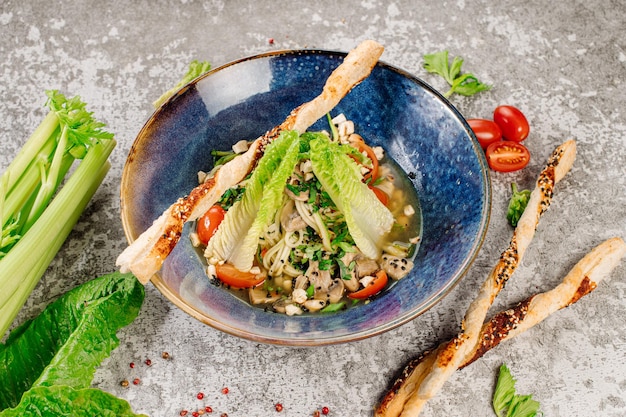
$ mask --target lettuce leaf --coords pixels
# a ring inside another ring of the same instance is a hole
[[[223,260],[230,260],[243,245],[243,241],[256,219],[266,187],[279,168],[289,149],[293,148],[294,143],[299,143],[298,133],[294,131],[284,131],[276,139],[268,145],[263,156],[259,161],[251,176],[247,182],[245,191],[241,199],[233,204],[226,214],[216,233],[210,240],[205,251],[205,256],[209,258],[214,256]],[[243,261],[237,261],[241,265]],[[241,270],[247,269],[237,268]]]
[[[358,165],[348,155],[349,151],[343,148],[343,146],[331,141],[324,135],[319,135],[314,139],[310,141],[310,155],[313,171],[320,182],[340,211],[344,214],[349,231],[356,245],[365,256],[374,259],[378,258],[381,252],[380,245],[382,238],[390,231],[394,221],[392,213],[378,199],[372,190],[363,182]]]
[[[92,280],[71,290],[49,305],[39,316],[22,324],[11,333],[5,343],[0,346],[0,410],[17,406],[23,393],[34,387],[57,385],[65,385],[77,389],[90,387],[96,368],[120,343],[116,335],[117,330],[129,324],[136,318],[144,299],[144,288],[132,274],[113,273]]]
[[[25,393],[20,403],[17,407],[0,411],[0,417],[26,417],[57,416],[90,417],[96,416],[107,417],[148,417],[143,414],[134,414],[128,402],[98,389],[89,388],[83,389],[76,389],[66,386],[40,386],[32,389]]]
[[[258,211],[254,220],[244,239],[240,243],[229,260],[238,269],[242,271],[249,271],[252,267],[254,258],[258,247],[260,237],[267,225],[271,223],[283,203],[283,199],[284,189],[287,182],[300,158],[300,143],[297,132],[291,131],[287,137],[290,145],[275,171],[272,175],[270,180],[264,188]]]

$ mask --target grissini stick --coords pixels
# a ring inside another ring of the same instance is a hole
[[[464,357],[471,351],[478,341],[479,334],[489,309],[497,295],[516,269],[536,231],[540,217],[549,208],[552,198],[554,187],[565,175],[573,164],[576,153],[576,141],[568,140],[554,150],[545,167],[541,172],[524,211],[514,232],[508,247],[501,255],[498,262],[482,285],[476,298],[469,307],[464,318],[459,335],[436,350],[436,358],[415,370],[416,374],[408,384],[414,389],[403,392],[404,396],[396,396],[388,407],[390,414],[376,414],[380,416],[418,416],[426,402],[434,396],[453,372],[460,366]]]
[[[471,352],[465,357],[461,367],[465,367],[484,355],[489,350],[495,347],[503,341],[514,337],[536,325],[555,312],[576,303],[579,299],[593,291],[601,281],[608,277],[613,269],[617,266],[626,253],[626,244],[621,238],[615,237],[605,241],[597,246],[574,266],[559,285],[552,290],[534,295],[519,303],[513,308],[500,312],[482,327],[479,341]]]
[[[186,196],[179,199],[163,212],[159,218],[118,256],[116,263],[121,272],[131,272],[145,285],[160,268],[164,261],[174,248],[180,239],[183,227],[186,222],[195,220],[207,211],[220,197],[226,190],[239,182],[252,170],[263,153],[265,146],[278,136],[283,130],[295,130],[302,133],[315,122],[333,109],[346,94],[370,74],[383,52],[383,46],[374,41],[368,40],[363,42],[347,54],[344,60],[331,74],[326,82],[320,95],[314,99],[301,105],[292,111],[285,121],[254,141],[246,152],[221,167],[213,177],[195,188]]]
[[[626,253],[626,243],[620,238],[614,237],[598,245],[580,261],[574,267],[557,287],[546,292],[533,295],[511,308],[498,313],[482,326],[478,342],[464,357],[459,369],[466,367],[502,342],[510,339],[538,324],[555,312],[573,304],[594,290],[601,281],[607,278]],[[411,391],[423,380],[424,372],[432,366],[439,349],[447,344],[443,342],[438,349],[426,352],[408,363],[380,403],[376,411],[376,416],[396,416],[401,413],[402,399],[407,398]]]

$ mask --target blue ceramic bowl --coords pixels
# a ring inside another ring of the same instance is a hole
[[[357,340],[376,335],[410,321],[442,299],[467,271],[483,243],[489,219],[491,191],[488,169],[482,151],[465,120],[441,95],[418,78],[384,63],[379,63],[369,77],[351,91],[331,114],[343,113],[355,123],[357,131],[369,142],[381,146],[406,172],[420,199],[423,221],[422,240],[413,271],[390,290],[366,304],[332,314],[290,316],[265,311],[247,304],[223,289],[209,283],[200,256],[190,243],[187,224],[181,241],[151,282],[174,304],[200,321],[230,334],[261,342],[285,345],[321,345]],[[345,53],[304,50],[272,52],[243,59],[216,69],[188,84],[153,114],[138,135],[124,167],[121,190],[122,221],[128,240],[132,242],[171,204],[197,185],[197,171],[212,168],[211,149],[226,150],[239,139],[254,139],[281,122],[292,109],[318,95],[329,74],[342,62]],[[321,120],[310,129],[327,129],[327,120]]]

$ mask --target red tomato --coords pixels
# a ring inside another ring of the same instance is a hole
[[[210,239],[215,233],[219,225],[224,218],[225,214],[225,210],[219,205],[215,204],[202,216],[198,219],[196,230],[198,236],[201,242],[206,245]]]
[[[376,274],[375,278],[368,286],[357,291],[352,293],[348,294],[348,297],[354,299],[364,299],[372,296],[376,294],[382,290],[388,282],[388,278],[387,273],[383,270],[379,270]]]
[[[515,107],[507,105],[502,105],[495,108],[493,118],[495,123],[500,127],[504,139],[517,142],[520,142],[526,139],[530,130],[528,121],[522,112]]]
[[[527,148],[520,143],[511,141],[501,141],[490,144],[485,152],[486,154],[487,161],[491,169],[502,172],[509,172],[518,170],[524,168],[529,162],[530,158],[530,154]]]
[[[498,125],[493,121],[485,119],[468,119],[467,121],[470,127],[474,133],[479,143],[483,149],[486,149],[490,144],[502,140],[502,133]]]
[[[370,183],[374,181],[378,178],[378,173],[379,167],[378,160],[375,153],[371,147],[366,144],[362,141],[356,141],[351,144],[361,153],[365,152],[366,156],[372,161],[372,166],[371,171],[364,175],[364,180],[368,181],[371,177]]]
[[[367,186],[372,190],[378,199],[383,205],[387,206],[389,201],[389,197],[386,192],[385,192],[379,188],[371,185]]]
[[[216,264],[216,270],[217,278],[224,283],[234,288],[250,288],[262,283],[265,279],[265,274],[254,274],[250,272],[246,272],[240,271],[231,264],[225,263],[223,264]]]

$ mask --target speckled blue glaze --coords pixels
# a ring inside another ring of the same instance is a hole
[[[480,248],[488,225],[491,201],[490,180],[484,156],[464,119],[442,96],[416,77],[380,62],[368,78],[350,92],[332,113],[342,112],[356,124],[357,131],[370,142],[383,147],[407,173],[420,199],[423,219],[423,236],[413,271],[390,290],[367,304],[333,314],[289,317],[252,307],[226,291],[209,283],[200,257],[189,241],[187,224],[182,239],[152,282],[172,302],[201,321],[231,334],[262,342],[290,345],[320,345],[356,340],[378,334],[407,322],[428,309],[443,297],[464,275]],[[212,149],[227,149],[240,139],[254,139],[281,122],[292,109],[318,95],[327,77],[342,61],[344,53],[317,51],[284,51],[247,58],[214,70],[184,88],[153,115],[138,135],[125,166],[122,183],[122,217],[128,238],[132,241],[144,230],[173,202],[197,185],[197,170],[210,170]],[[311,129],[327,129],[326,120],[320,120]]]

